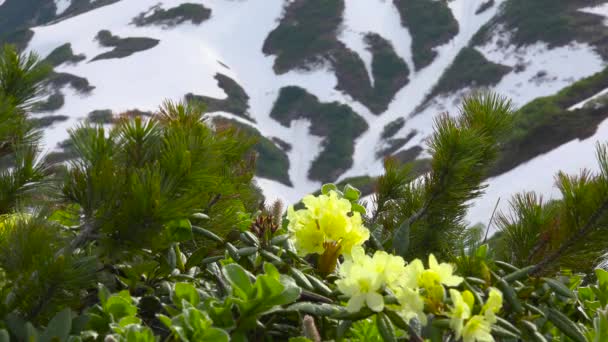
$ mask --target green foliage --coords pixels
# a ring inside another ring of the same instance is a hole
[[[431,99],[440,94],[448,94],[461,89],[469,87],[480,87],[496,85],[502,78],[506,74],[512,69],[506,66],[490,62],[478,51],[474,48],[466,47],[459,52],[451,66],[447,69],[433,89],[427,98]]]
[[[33,112],[50,112],[55,111],[61,108],[65,104],[65,99],[64,95],[60,92],[55,92],[48,97],[45,101],[36,103],[36,104],[32,109]]]
[[[73,51],[70,42],[65,44],[60,46],[54,49],[45,59],[46,62],[56,67],[64,63],[77,63],[87,58],[83,54],[75,55]]]
[[[32,53],[27,55],[18,53],[15,48],[7,45],[0,56],[0,158],[3,158],[5,166],[11,166],[10,168],[2,167],[0,173],[0,214],[10,213],[15,209],[19,201],[25,201],[30,197],[32,189],[39,185],[43,178],[48,175],[48,167],[41,157],[37,144],[40,138],[40,132],[36,130],[33,123],[27,120],[26,112],[34,106],[34,100],[39,96],[42,89],[42,82],[51,70],[46,64],[40,63],[38,57]]]
[[[399,167],[392,163],[387,164],[385,175],[379,178],[375,212],[372,216],[371,224],[379,224],[384,227],[385,245],[393,245],[391,238],[407,233],[410,248],[399,254],[419,257],[430,251],[443,256],[454,256],[457,250],[454,242],[462,240],[465,229],[462,220],[466,212],[469,201],[480,195],[484,187],[482,183],[492,162],[496,159],[499,144],[505,137],[510,126],[512,112],[510,103],[504,99],[492,94],[479,94],[465,100],[459,118],[452,118],[446,115],[438,117],[435,124],[435,132],[429,141],[429,149],[432,156],[430,173],[426,174],[423,180],[412,181],[410,166]]]
[[[90,112],[87,116],[87,121],[93,124],[103,125],[104,124],[109,124],[113,122],[114,120],[114,116],[112,110],[97,110]]]
[[[51,70],[50,66],[40,62],[38,57],[35,53],[21,54],[12,46],[6,45],[3,50],[0,59],[0,93],[3,99],[7,99],[10,103],[23,109],[27,109],[42,90],[41,81],[45,79],[49,74]]]
[[[540,265],[538,273],[559,268],[575,269],[588,273],[592,271],[608,246],[608,242],[602,237],[604,233],[602,229],[608,219],[608,156],[608,146],[598,146],[598,159],[601,172],[597,174],[584,170],[577,177],[559,173],[556,178],[556,184],[562,196],[561,200],[544,203],[534,195],[528,194],[517,196],[512,203],[513,216],[499,215],[498,226],[504,233],[502,238],[514,249],[513,254],[501,256],[505,259],[521,265],[534,263]]]
[[[223,89],[227,96],[227,99],[218,99],[200,95],[188,94],[186,96],[186,101],[193,101],[205,103],[209,112],[213,112],[222,111],[234,114],[250,121],[254,121],[249,115],[248,111],[249,107],[249,97],[242,87],[232,79],[227,76],[217,73],[215,78],[218,82],[218,86]]]
[[[98,32],[96,38],[101,45],[105,47],[113,47],[113,50],[95,56],[91,61],[95,61],[104,59],[123,58],[127,57],[135,53],[153,48],[159,43],[159,40],[143,37],[135,37],[121,38],[112,34],[109,30],[103,30]]]
[[[20,48],[25,48],[26,43],[31,37],[28,28],[34,26],[46,23],[53,19],[55,15],[55,4],[44,0],[8,0],[0,8],[0,45],[4,43],[14,43],[18,40],[21,44],[18,44]],[[22,36],[15,40],[16,36]]]
[[[0,226],[0,266],[9,280],[2,284],[1,293],[6,296],[1,309],[2,314],[11,312],[32,321],[43,322],[53,316],[56,311],[66,307],[74,307],[78,305],[80,300],[80,292],[93,284],[94,279],[95,263],[94,259],[84,254],[76,256],[57,254],[64,245],[65,236],[55,225],[41,217],[22,214],[15,214],[3,217]]]
[[[459,25],[445,1],[415,0],[393,0],[401,16],[402,25],[408,28],[412,36],[413,42],[412,41],[413,60],[417,71],[431,64],[438,54],[432,49],[446,43],[459,33]]]
[[[149,12],[142,13],[133,19],[133,23],[138,26],[157,25],[170,26],[175,26],[188,21],[194,24],[198,25],[211,17],[211,10],[201,4],[191,3],[183,3],[179,5],[165,10],[159,7],[154,7],[151,13]]]
[[[123,115],[110,129],[85,123],[71,131],[71,140],[62,145],[76,156],[60,180],[39,156],[36,131],[27,115],[43,79],[35,76],[39,60],[32,56],[31,65],[20,62],[25,56],[9,50],[0,60],[0,155],[9,168],[0,173],[0,340],[61,341],[246,341],[271,340],[438,341],[460,339],[458,323],[473,331],[472,323],[485,324],[472,332],[501,341],[603,341],[608,332],[608,272],[594,269],[608,247],[604,232],[608,217],[608,146],[598,146],[599,173],[584,171],[577,176],[558,175],[557,184],[563,199],[545,203],[538,195],[524,194],[513,198],[513,214],[497,216],[501,232],[486,243],[484,226],[466,227],[463,220],[468,204],[484,190],[483,180],[511,129],[511,103],[493,94],[477,94],[465,100],[459,117],[439,116],[429,142],[430,172],[417,180],[414,163],[403,165],[388,158],[385,175],[377,178],[374,210],[368,216],[359,191],[349,182],[369,183],[369,178],[352,179],[342,185],[325,184],[320,191],[326,196],[307,198],[305,212],[289,209],[285,220],[281,203],[265,206],[251,182],[254,170],[251,135],[222,125],[209,125],[204,109],[194,103],[165,103],[157,113],[149,117]],[[302,116],[312,121],[312,132],[347,150],[366,126],[348,107],[322,103],[297,87],[283,88],[272,115],[285,125]],[[351,254],[340,253],[344,239],[332,240],[333,229],[325,231],[323,241],[314,238],[320,225],[347,230],[357,226],[359,236]],[[301,238],[322,244],[324,251],[317,259],[296,249],[298,224],[305,224],[310,235]],[[558,108],[580,101],[571,88],[550,102]],[[584,81],[582,94],[604,84],[602,75]],[[475,317],[457,317],[464,304]],[[453,265],[437,262],[430,252],[453,261]],[[430,261],[412,260],[416,255]],[[310,114],[301,108],[315,108]],[[340,263],[337,273],[330,270]]]
[[[361,101],[375,113],[380,113],[385,111],[397,92],[409,82],[409,69],[403,59],[397,55],[391,43],[377,34],[369,33],[364,39],[368,46],[368,50],[372,53],[372,75],[374,80],[373,85],[369,90],[366,89],[367,95],[358,97],[353,91],[348,92]]]
[[[608,35],[608,29],[602,24],[603,20],[601,16],[583,12],[579,10],[589,4],[583,0],[563,1],[540,0],[538,1],[510,0],[505,2],[498,15],[478,32],[473,39],[474,45],[480,45],[491,38],[492,29],[502,26],[512,34],[510,41],[517,46],[525,46],[540,42],[546,42],[550,47],[567,45],[574,41],[585,42],[597,47],[597,51],[604,57],[608,51],[601,45]]]
[[[406,122],[404,118],[400,117],[400,118],[396,119],[385,126],[381,135],[382,139],[387,139],[391,138],[396,134],[404,127]]]
[[[214,125],[234,127],[240,131],[256,140],[254,148],[258,154],[256,165],[256,175],[260,177],[275,180],[287,185],[291,186],[292,184],[288,174],[289,168],[289,159],[284,151],[279,148],[274,142],[263,136],[254,128],[250,126],[234,120],[219,118],[214,118]]]
[[[59,89],[64,86],[68,85],[78,92],[86,94],[91,92],[95,87],[89,84],[88,79],[71,74],[67,73],[61,73],[53,72],[49,78],[48,82],[55,90]]]
[[[63,189],[64,199],[80,206],[85,219],[84,223],[93,231],[103,234],[100,240],[111,246],[135,246],[151,248],[167,248],[175,239],[171,232],[172,222],[189,218],[195,212],[206,211],[212,219],[209,224],[216,225],[216,230],[225,232],[232,228],[237,210],[246,211],[245,206],[251,204],[254,193],[249,183],[252,177],[251,166],[244,157],[252,145],[242,139],[237,139],[233,131],[214,132],[202,122],[203,110],[192,104],[180,104],[166,103],[156,118],[145,120],[138,118],[132,120],[122,119],[107,135],[104,128],[84,125],[70,132],[77,158],[68,172]]]
[[[354,151],[354,140],[367,129],[367,123],[349,107],[338,103],[320,103],[316,97],[308,93],[303,89],[293,86],[282,88],[270,116],[279,121],[282,125],[287,126],[294,120],[305,117],[311,121],[311,133],[315,135],[325,137],[323,144],[323,151],[314,161],[309,172],[310,179],[325,181],[333,181],[352,165],[352,155]]]
[[[336,37],[339,26],[342,20],[342,14],[344,10],[344,0],[321,0],[303,1],[299,0],[288,4],[285,10],[285,14],[280,24],[269,34],[264,43],[263,50],[264,54],[273,54],[277,55],[274,68],[277,73],[283,73],[295,68],[304,68],[309,63],[315,64],[319,62],[322,54],[334,48],[336,44]]]

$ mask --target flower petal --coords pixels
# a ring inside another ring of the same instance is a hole
[[[371,292],[367,294],[366,299],[367,306],[373,311],[378,312],[382,311],[384,308],[384,299],[382,295],[376,292]]]

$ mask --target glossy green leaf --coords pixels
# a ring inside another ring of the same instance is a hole
[[[41,341],[52,341],[53,339],[57,339],[60,341],[66,341],[69,335],[72,328],[72,313],[70,309],[64,309],[55,315],[48,324],[46,329],[43,333],[41,337]]]
[[[344,188],[343,190],[344,198],[350,201],[356,201],[360,199],[361,193],[360,191],[349,184],[347,184]]]
[[[570,338],[576,342],[586,342],[586,338],[584,336],[577,325],[565,315],[559,311],[552,308],[548,308],[548,319],[563,333]]]
[[[396,342],[397,340],[396,333],[394,327],[389,318],[385,314],[381,312],[376,317],[376,323],[380,334],[385,342]]]
[[[331,191],[337,191],[337,187],[336,185],[332,183],[328,183],[323,185],[321,191],[322,189],[322,194],[326,195]]]
[[[242,299],[248,299],[252,291],[253,287],[250,279],[245,271],[240,265],[236,264],[228,264],[223,267],[222,271],[224,275],[231,285],[234,293],[236,296]]]
[[[191,222],[187,219],[182,219],[178,220],[173,220],[166,224],[167,229],[172,242],[181,242],[193,239],[192,238],[192,227]]]
[[[559,281],[554,279],[548,278],[542,278],[552,290],[556,293],[560,295],[569,298],[574,299],[577,297],[576,296],[566,285]]]
[[[183,299],[192,305],[197,306],[200,302],[200,296],[197,290],[192,284],[188,283],[176,283],[174,290],[174,297],[173,301],[180,306]]]

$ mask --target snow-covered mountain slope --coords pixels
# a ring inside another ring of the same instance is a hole
[[[375,176],[382,173],[382,156],[392,154],[408,160],[426,157],[420,151],[438,113],[446,111],[456,114],[462,96],[475,89],[489,88],[511,98],[517,108],[537,98],[549,95],[605,69],[608,45],[583,35],[604,38],[605,0],[592,7],[582,0],[575,0],[555,10],[570,16],[585,16],[580,27],[567,28],[561,40],[526,25],[527,21],[511,15],[513,6],[532,6],[530,16],[539,8],[521,0],[455,0],[437,3],[430,0],[330,0],[327,11],[342,21],[329,25],[317,8],[315,0],[133,0],[105,1],[101,7],[77,7],[86,1],[49,0],[59,18],[34,28],[26,49],[47,56],[68,43],[74,58],[60,59],[54,72],[87,80],[92,89],[84,91],[71,82],[57,82],[51,93],[64,99],[64,103],[36,116],[63,115],[69,118],[46,129],[45,142],[51,150],[68,137],[67,130],[87,118],[92,111],[109,110],[117,114],[128,110],[154,111],[164,99],[181,100],[187,94],[213,99],[219,104],[212,115],[232,119],[256,129],[272,148],[272,152],[288,157],[289,167],[283,178],[257,178],[268,197],[296,201],[304,194],[320,187],[319,173],[335,174],[339,180],[366,175]],[[498,196],[505,206],[510,195],[519,190],[537,190],[552,197],[551,178],[560,168],[570,171],[593,166],[593,142],[608,140],[605,121],[590,138],[555,142],[540,142],[544,147],[524,161],[516,158],[494,173],[486,196],[476,202],[469,216],[470,222],[487,221]],[[275,103],[289,86],[305,90],[304,103]],[[348,114],[367,124],[364,133],[338,123]],[[438,18],[419,24],[407,10],[419,9],[421,18]],[[363,98],[351,85],[367,87],[375,97]],[[403,77],[399,78],[382,68],[388,65],[400,68]],[[20,0],[9,0],[0,6],[0,26],[2,9]],[[218,75],[233,81],[229,87],[219,81]],[[311,112],[311,108],[323,109],[325,118]],[[322,165],[327,160],[340,160],[334,165]],[[375,36],[377,45],[371,45],[370,34]],[[510,186],[515,179],[520,188]]]

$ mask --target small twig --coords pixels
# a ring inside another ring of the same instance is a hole
[[[495,214],[501,199],[500,197],[499,197],[494,208],[488,223],[486,229],[485,235],[483,243],[485,244],[487,241],[489,233],[490,228],[493,221],[494,217]]]

